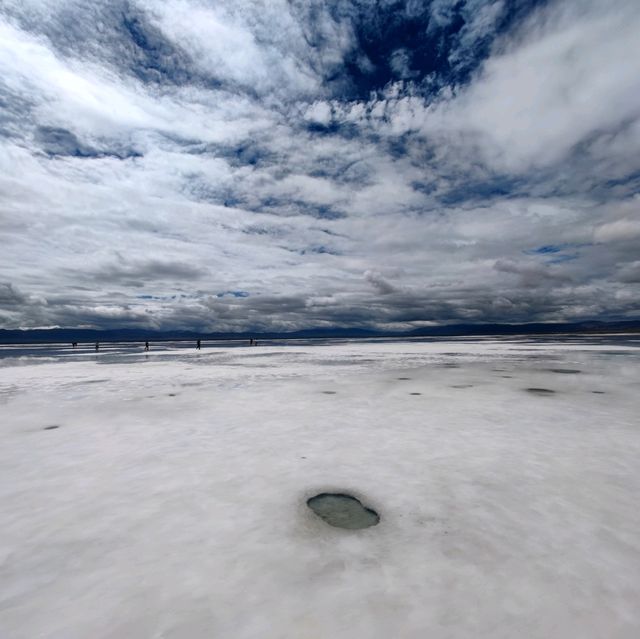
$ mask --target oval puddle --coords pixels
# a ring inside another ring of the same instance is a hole
[[[354,530],[370,527],[379,523],[380,518],[377,512],[364,506],[358,499],[348,494],[336,493],[321,493],[307,500],[308,507],[318,516],[331,526]]]

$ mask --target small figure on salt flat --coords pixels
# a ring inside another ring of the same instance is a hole
[[[197,340],[196,349],[199,350],[201,349],[201,340],[199,339]]]
[[[149,341],[146,341],[145,344],[145,351],[149,351]]]
[[[99,351],[99,342],[96,342],[95,346],[95,350],[96,352]]]

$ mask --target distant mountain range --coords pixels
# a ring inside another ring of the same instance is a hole
[[[640,332],[640,320],[609,322],[593,321],[566,323],[488,324],[457,324],[426,327],[407,332],[386,332],[369,329],[344,328],[310,329],[291,332],[261,332],[223,333],[219,332],[203,333],[192,331],[154,331],[135,328],[104,330],[57,328],[52,329],[14,330],[0,329],[0,344],[21,344],[71,342],[122,342],[145,341],[216,340],[271,339],[356,338],[396,337],[529,335],[533,334],[550,335],[554,334],[609,333]]]

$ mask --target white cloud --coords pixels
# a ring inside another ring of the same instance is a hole
[[[312,122],[327,126],[331,122],[332,116],[332,112],[331,105],[324,101],[316,101],[307,108],[304,115],[304,118]]]
[[[603,242],[632,241],[640,238],[640,219],[621,219],[601,225],[594,230],[594,239],[599,242]]]
[[[270,8],[263,5],[261,12],[251,12],[247,15],[241,10],[247,8],[248,4],[213,6],[186,0],[174,0],[164,3],[146,3],[147,8],[155,15],[162,30],[171,40],[181,43],[201,70],[215,75],[218,79],[241,85],[261,93],[277,90],[308,92],[315,92],[318,88],[318,79],[309,67],[301,65],[291,54],[290,47],[299,46],[302,34],[286,9],[286,4],[278,3]],[[263,38],[260,42],[256,39],[266,34],[268,28],[274,28],[266,44]],[[276,33],[280,34],[280,38],[290,38],[286,44],[272,35]]]
[[[537,12],[514,34],[508,34],[468,88],[461,91],[455,98],[436,105],[425,115],[424,130],[427,135],[437,135],[439,129],[480,137],[480,152],[497,170],[521,172],[559,162],[579,144],[599,132],[610,131],[640,117],[640,40],[636,37],[640,27],[640,17],[635,0],[615,2],[615,6],[600,3],[560,2]]]

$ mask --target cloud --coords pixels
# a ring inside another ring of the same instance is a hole
[[[493,54],[485,63],[475,80],[454,97],[435,105],[424,121],[424,133],[435,133],[436,128],[443,127],[450,136],[456,133],[463,138],[456,143],[464,142],[467,137],[477,140],[477,152],[495,169],[521,172],[552,165],[568,157],[581,144],[589,145],[601,136],[628,127],[640,118],[640,107],[635,97],[640,89],[640,45],[633,35],[640,26],[636,2],[624,1],[616,4],[615,10],[596,2],[573,2],[555,3],[537,10],[518,28],[496,41]],[[598,149],[598,159],[612,155],[607,147]]]
[[[28,297],[17,289],[9,282],[0,282],[0,308],[13,308],[24,304],[28,301]]]
[[[513,2],[465,0],[371,2],[206,2],[199,0],[121,0],[84,3],[73,0],[6,0],[0,12],[0,264],[1,326],[140,326],[213,330],[291,329],[336,325],[404,328],[451,321],[523,321],[637,316],[637,192],[640,185],[639,16],[633,0],[620,0],[614,8],[590,1]]]
[[[551,281],[566,280],[570,278],[565,274],[561,273],[547,266],[536,263],[528,262],[518,262],[510,260],[497,260],[493,266],[497,271],[505,273],[519,275],[521,287],[538,287],[547,284]]]
[[[606,223],[598,227],[594,231],[594,239],[600,242],[633,241],[640,238],[640,219],[622,219]]]
[[[379,293],[383,295],[388,295],[397,291],[398,290],[379,273],[375,271],[369,270],[365,272],[365,279],[370,282]]]
[[[207,275],[208,271],[204,268],[191,265],[187,262],[150,259],[128,262],[121,258],[119,261],[102,267],[98,270],[88,274],[91,279],[97,282],[110,283],[115,284],[120,283],[125,286],[140,287],[147,281],[186,281],[197,280]]]
[[[640,283],[640,261],[637,260],[630,263],[623,265],[620,269],[618,273],[618,280],[622,282],[629,283]]]

